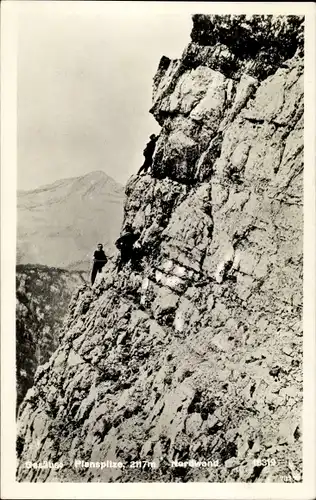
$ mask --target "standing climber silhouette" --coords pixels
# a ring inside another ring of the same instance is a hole
[[[138,172],[138,176],[142,171],[144,171],[145,175],[150,167],[151,167],[155,148],[158,137],[155,134],[151,134],[153,135],[150,135],[150,140],[147,144],[143,152],[143,154],[145,158],[143,165],[141,167]]]
[[[102,269],[107,262],[107,258],[104,252],[102,244],[97,244],[97,249],[94,253],[93,260],[93,266],[91,276],[91,285],[93,285],[97,274],[98,272],[100,273]]]
[[[130,224],[126,224],[124,232],[121,237],[117,239],[115,243],[116,247],[120,250],[120,259],[118,263],[117,270],[118,272],[122,269],[123,265],[127,264],[128,261],[131,260],[134,254],[134,244],[140,236],[140,234],[134,232],[134,230]]]

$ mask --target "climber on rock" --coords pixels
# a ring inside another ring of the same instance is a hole
[[[120,257],[117,268],[118,273],[126,263],[134,257],[136,253],[134,249],[134,245],[140,236],[140,234],[134,232],[134,230],[130,224],[126,224],[124,232],[122,235],[115,243],[116,247],[120,250]]]
[[[104,266],[107,262],[107,258],[104,252],[102,243],[97,245],[97,250],[95,250],[93,258],[93,266],[91,276],[91,285],[93,285],[97,274],[98,272],[101,273],[101,271]]]
[[[145,175],[150,167],[151,167],[155,148],[158,137],[154,134],[153,134],[151,135],[150,136],[150,140],[147,144],[143,152],[143,154],[145,158],[143,165],[141,167],[138,172],[138,176],[143,171],[144,171]]]

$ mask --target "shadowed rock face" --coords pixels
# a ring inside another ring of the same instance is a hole
[[[222,44],[228,47],[236,57],[242,61],[246,59],[254,58],[259,55],[266,54],[270,60],[272,54],[276,56],[280,61],[291,58],[295,53],[298,48],[302,51],[304,45],[303,22],[303,16],[288,16],[256,15],[252,16],[240,15],[224,15],[226,16],[197,14],[193,16],[193,27],[191,35],[191,41],[202,46],[212,46],[218,44]]]
[[[143,257],[137,270],[127,265],[118,275],[112,262],[107,265],[102,281],[93,289],[81,288],[73,298],[60,346],[46,364],[38,369],[34,385],[21,405],[18,444],[19,465],[18,478],[22,481],[240,481],[255,482],[282,481],[282,477],[291,474],[294,481],[301,481],[302,298],[303,57],[297,41],[297,48],[285,62],[281,58],[267,78],[246,70],[257,63],[248,53],[248,67],[235,58],[241,70],[232,76],[200,58],[193,68],[165,58],[160,64],[154,81],[153,112],[162,127],[153,166],[153,176],[132,177],[126,187],[125,219],[139,231]],[[218,50],[210,25],[216,23],[212,17],[199,16],[194,18],[192,38],[198,54]],[[119,460],[128,465],[134,460],[154,460],[160,467],[140,469],[74,468],[74,459],[92,461]],[[25,470],[24,460],[44,460],[63,461],[62,470]],[[284,38],[292,43],[300,37],[300,19],[282,18]],[[171,460],[185,461],[190,459],[218,461],[220,467],[171,467]],[[277,466],[265,467],[252,462],[257,457],[275,460]],[[219,57],[231,49],[222,38]],[[270,32],[271,24],[263,20],[260,24]],[[220,33],[220,20],[215,26]]]
[[[38,366],[46,362],[59,344],[58,337],[62,327],[72,293],[85,282],[80,272],[69,272],[60,269],[37,265],[18,265],[16,271],[16,346],[17,364],[16,368],[17,378],[17,409],[27,391],[33,384],[34,375]]]

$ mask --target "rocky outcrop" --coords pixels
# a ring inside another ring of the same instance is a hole
[[[142,260],[136,270],[129,263],[119,274],[110,262],[100,283],[95,289],[81,288],[73,299],[61,344],[47,363],[37,370],[34,387],[28,392],[20,410],[18,448],[20,481],[212,481],[281,482],[285,476],[301,482],[302,324],[303,83],[302,19],[290,17],[249,20],[242,18],[223,19],[211,16],[195,16],[191,43],[179,61],[161,60],[155,80],[152,112],[162,126],[151,176],[132,177],[126,187],[125,220],[141,233]],[[24,466],[26,460],[63,462],[63,468],[41,470]],[[122,461],[123,468],[75,466],[75,460],[97,462],[109,460]],[[286,47],[261,62],[258,70],[258,57],[279,40],[286,41]],[[211,466],[194,468],[180,464],[189,460],[212,461]],[[242,33],[241,47],[233,47],[233,34]],[[229,60],[235,63],[226,70]]]
[[[33,384],[33,380],[36,368],[46,362],[59,344],[58,337],[68,310],[68,306],[72,293],[85,282],[80,272],[69,272],[61,269],[30,265],[18,265],[16,269],[16,363],[17,385],[17,409],[27,391]]]

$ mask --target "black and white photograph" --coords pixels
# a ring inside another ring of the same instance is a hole
[[[149,485],[147,498],[156,498],[156,483],[196,485],[229,484],[233,496],[235,483],[278,485],[289,494],[308,477],[303,474],[303,445],[306,427],[303,423],[306,324],[303,320],[306,271],[304,240],[306,174],[315,168],[315,159],[306,163],[304,136],[305,127],[306,15],[297,12],[269,13],[228,10],[218,13],[209,2],[25,2],[17,3],[16,130],[16,248],[12,250],[15,260],[15,332],[5,331],[15,343],[14,393],[15,441],[14,479],[21,486],[55,483],[140,483]]]

